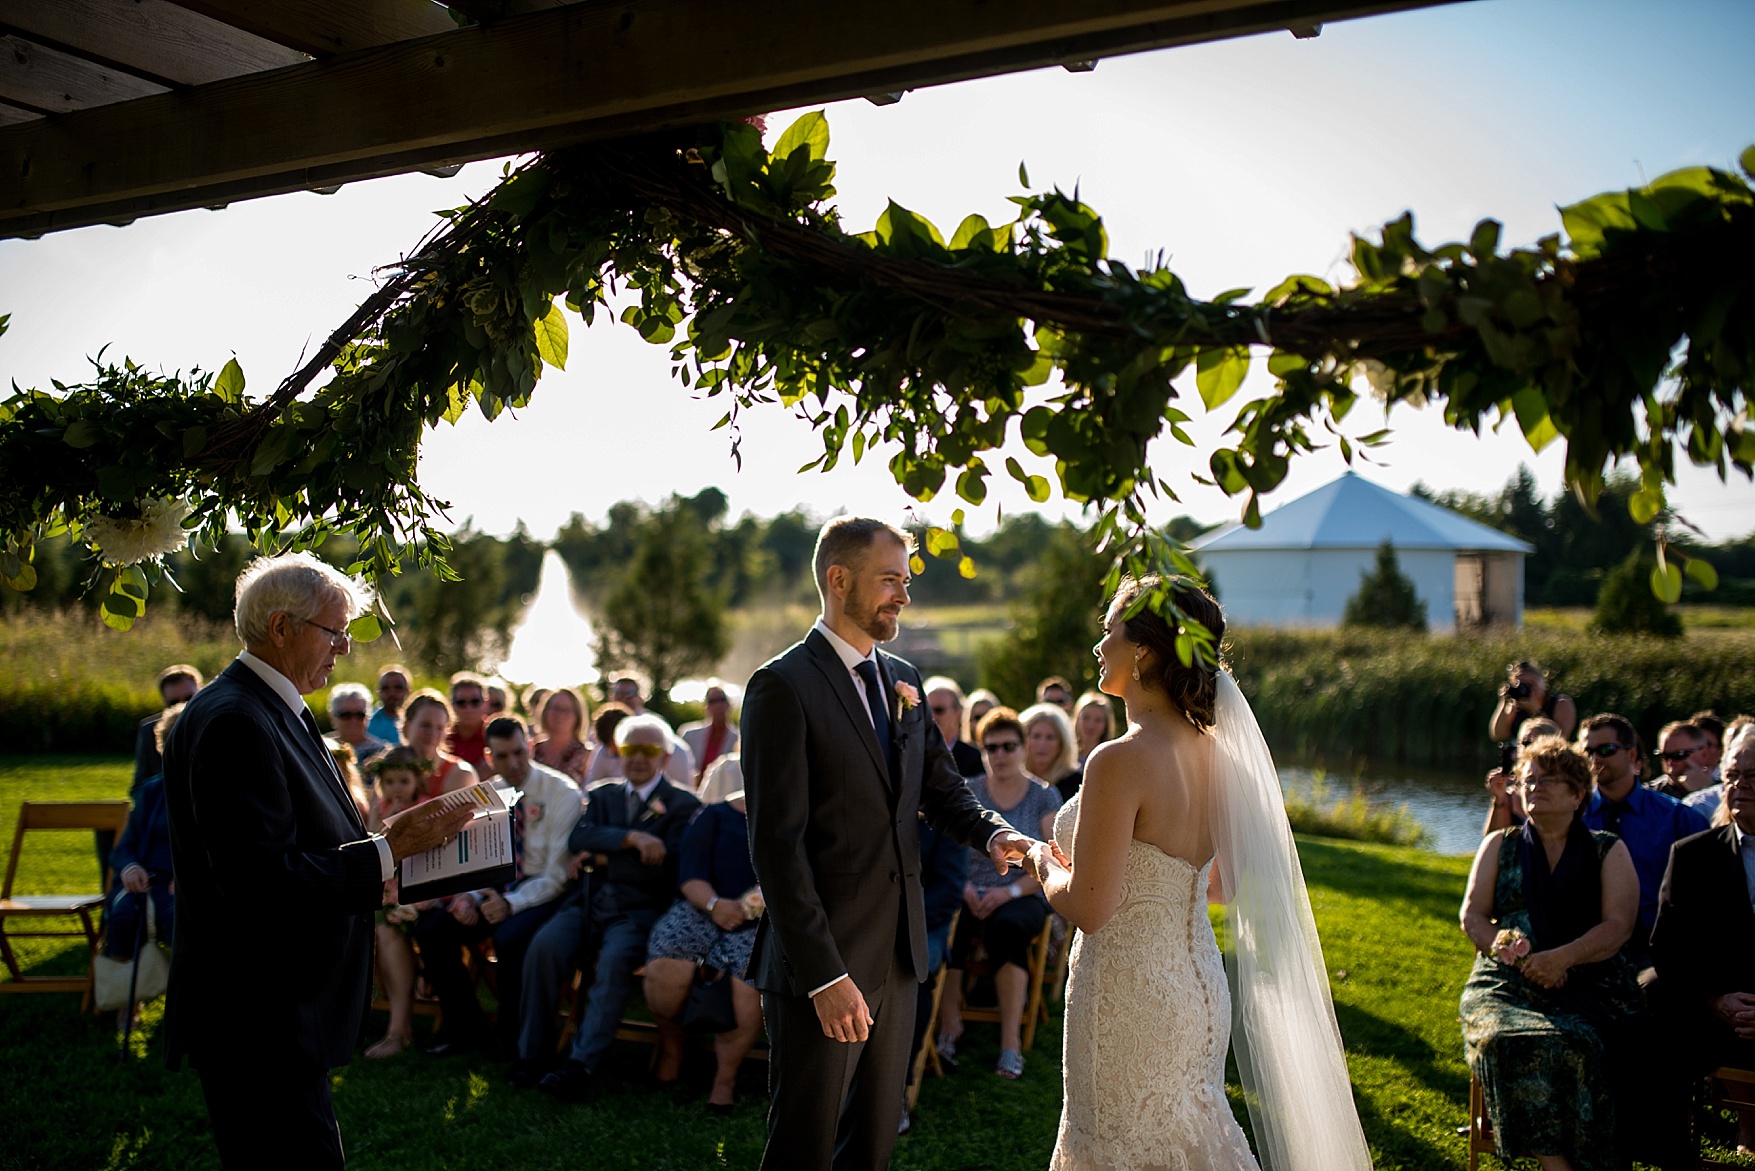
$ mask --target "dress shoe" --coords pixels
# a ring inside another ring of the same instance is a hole
[[[586,1098],[591,1086],[592,1074],[582,1063],[569,1058],[539,1081],[539,1088],[563,1101],[580,1102]]]
[[[546,1068],[546,1063],[520,1059],[514,1061],[505,1078],[506,1084],[514,1088],[527,1089],[536,1087],[543,1078]]]

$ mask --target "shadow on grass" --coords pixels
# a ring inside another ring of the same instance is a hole
[[[1356,1055],[1383,1058],[1395,1062],[1428,1088],[1453,1102],[1460,1114],[1466,1114],[1469,1085],[1467,1068],[1457,1060],[1463,1046],[1459,1033],[1455,1052],[1447,1056],[1439,1053],[1432,1044],[1405,1026],[1338,999],[1335,1003],[1336,1015],[1348,1052]]]
[[[1454,921],[1463,896],[1466,872],[1456,873],[1456,862],[1401,849],[1392,854],[1379,848],[1334,840],[1299,837],[1297,845],[1308,885],[1326,888],[1351,897],[1377,902],[1390,898],[1440,920]]]

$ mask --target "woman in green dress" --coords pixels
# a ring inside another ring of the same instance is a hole
[[[1629,852],[1616,835],[1588,830],[1577,816],[1591,789],[1584,754],[1557,736],[1530,744],[1520,757],[1517,780],[1528,817],[1525,824],[1488,835],[1475,858],[1461,915],[1462,927],[1479,953],[1459,1004],[1469,1066],[1481,1084],[1499,1152],[1506,1157],[1534,1156],[1546,1171],[1607,1171],[1628,1165],[1616,1136],[1614,1087],[1617,1050],[1642,1002],[1633,966],[1621,950],[1636,922],[1639,887]]]

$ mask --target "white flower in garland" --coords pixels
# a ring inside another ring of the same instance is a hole
[[[86,521],[85,532],[88,543],[99,551],[105,564],[121,567],[159,558],[186,548],[188,537],[181,524],[192,511],[185,501],[174,498],[141,501],[139,518],[122,518],[100,515]]]

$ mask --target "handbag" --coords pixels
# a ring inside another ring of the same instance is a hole
[[[137,960],[115,958],[101,952],[93,956],[94,1003],[98,1011],[118,1010],[130,1003],[130,988],[132,984],[134,1001],[143,1002],[164,994],[167,989],[170,963],[167,950],[157,944],[156,912],[150,895],[137,895],[145,901],[145,920],[147,931],[139,946]],[[138,962],[138,975],[134,974]]]
[[[703,963],[698,965],[681,1017],[680,1026],[685,1033],[695,1035],[723,1033],[732,1030],[737,1024],[733,999],[732,982],[728,971],[709,967]]]

